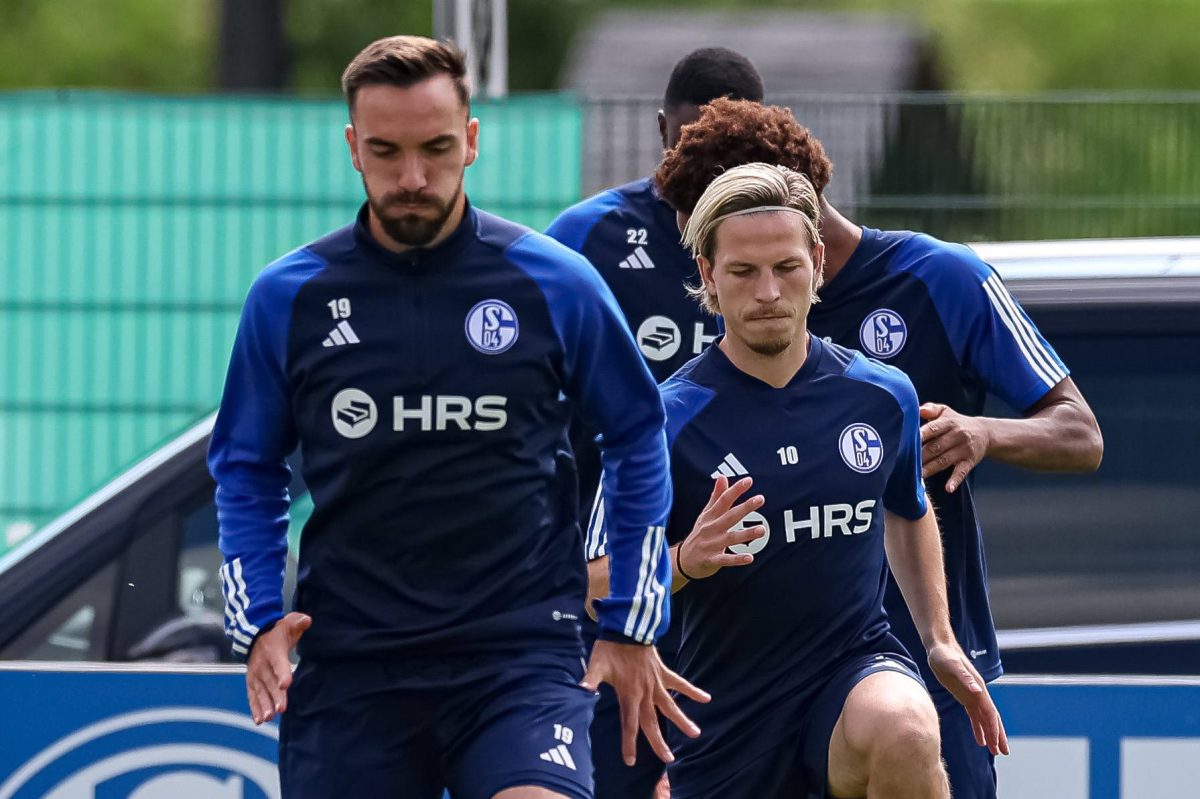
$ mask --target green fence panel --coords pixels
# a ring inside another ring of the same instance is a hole
[[[364,196],[360,179],[350,164],[343,135],[346,113],[342,101],[217,97],[171,98],[70,92],[0,95],[0,453],[0,552],[216,406],[242,298],[253,276],[272,259],[352,219]],[[533,96],[475,106],[481,122],[480,160],[467,171],[467,190],[477,205],[539,228],[579,196],[581,112],[566,96]]]

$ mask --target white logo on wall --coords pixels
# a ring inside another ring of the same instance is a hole
[[[883,458],[883,448],[881,439],[875,429],[864,423],[855,423],[846,427],[839,436],[839,451],[844,462],[853,470],[860,473],[869,473],[878,468]]]
[[[907,336],[907,329],[904,320],[895,312],[889,309],[879,309],[867,316],[860,327],[860,341],[864,350],[875,358],[888,359],[898,354],[904,346]]]
[[[465,330],[468,340],[477,351],[489,355],[503,353],[513,346],[519,336],[519,326],[517,317],[511,306],[501,300],[489,299],[478,303],[468,312],[465,323]]]
[[[346,438],[357,439],[366,435],[374,429],[378,419],[377,407],[371,397],[361,390],[349,388],[341,391],[335,396],[331,405],[331,416],[336,431]]]
[[[682,341],[680,331],[674,321],[667,317],[656,315],[648,318],[642,322],[636,333],[636,339],[640,350],[647,359],[654,361],[661,361],[668,360],[678,352]]]
[[[280,799],[276,764],[269,758],[277,747],[278,729],[274,724],[257,727],[243,714],[206,708],[175,707],[139,711],[107,718],[67,735],[31,758],[0,785],[0,799],[73,799],[114,795],[117,787],[130,799]]]

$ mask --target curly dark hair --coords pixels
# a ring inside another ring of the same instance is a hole
[[[655,175],[655,181],[663,198],[677,211],[691,215],[698,200],[712,180],[727,169],[750,163],[760,162],[786,167],[807,176],[820,196],[832,177],[832,165],[819,140],[806,128],[797,122],[791,110],[785,107],[764,105],[750,101],[719,98],[702,107],[699,120],[683,127],[679,143],[666,154]]]

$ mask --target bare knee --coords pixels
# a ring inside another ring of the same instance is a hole
[[[936,710],[927,695],[922,703],[921,697],[891,702],[877,709],[870,741],[865,743],[869,760],[889,762],[913,760],[936,762],[940,757],[940,732]]]
[[[910,677],[893,672],[879,672],[864,679],[848,697],[830,743],[829,782],[835,796],[858,797],[864,796],[927,797],[949,796],[940,755],[940,732],[936,711],[926,691]]]

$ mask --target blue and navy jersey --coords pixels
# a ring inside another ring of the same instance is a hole
[[[970,249],[911,232],[887,232],[864,228],[861,242],[844,267],[820,292],[821,301],[810,310],[809,327],[813,333],[863,352],[903,371],[911,380],[921,401],[942,403],[965,415],[981,415],[987,393],[995,394],[1019,412],[1030,408],[1068,375],[1067,368],[1006,289],[998,275]],[[973,481],[969,479],[952,495],[943,490],[949,471],[930,478],[928,487],[943,535],[951,621],[959,641],[986,680],[1000,676],[1001,668],[989,603],[983,543],[973,501]],[[888,586],[887,607],[895,633],[915,655],[924,651],[894,579]],[[930,686],[936,686],[923,657],[916,657]]]
[[[674,210],[659,196],[652,179],[646,178],[600,193],[565,210],[547,229],[547,234],[588,258],[613,292],[651,372],[660,383],[700,352],[718,335],[717,319],[704,311],[684,290],[685,284],[699,284],[698,267],[682,244]]]
[[[719,331],[717,318],[707,313],[686,293],[685,285],[699,283],[698,269],[688,250],[682,245],[674,210],[659,196],[653,178],[646,178],[599,193],[567,209],[548,226],[546,233],[586,257],[612,291],[655,379],[661,383],[711,343]],[[600,458],[594,441],[595,431],[580,420],[573,421],[571,440],[579,476],[581,518],[604,511],[594,500],[600,477]],[[678,630],[672,629],[661,647],[668,659],[676,645]],[[599,542],[586,553],[589,560],[608,554]]]
[[[367,230],[365,206],[356,222],[285,256],[260,273],[245,302],[208,461],[215,479],[229,632],[237,652],[245,655],[255,635],[281,616],[289,473],[284,459],[298,444],[314,508],[302,535],[295,607],[314,619],[300,646],[305,656],[330,657],[377,653],[418,658],[501,649],[550,648],[577,651],[585,574],[566,428],[575,411],[600,430],[612,529],[612,596],[599,606],[605,637],[649,643],[669,624],[668,602],[661,585],[670,581],[662,530],[670,500],[661,399],[609,291],[585,259],[549,238],[468,206],[460,227],[438,246],[395,255],[379,245]]]
[[[677,667],[686,678],[713,694],[712,704],[688,706],[694,720],[706,731],[719,728],[723,735],[749,734],[775,705],[805,690],[845,658],[889,649],[888,621],[883,606],[886,573],[883,534],[885,509],[913,520],[927,511],[921,475],[918,405],[911,383],[897,370],[811,336],[808,359],[786,387],[775,388],[737,369],[717,346],[711,347],[660,386],[666,408],[674,499],[666,531],[671,545],[685,540],[710,496],[714,478],[725,474],[731,483],[747,475],[754,478],[753,492],[765,496],[765,506],[744,519],[743,526],[762,525],[765,537],[732,550],[756,555],[750,566],[724,568],[709,578],[688,583],[675,596],[674,612],[683,632]],[[706,736],[684,743],[689,752],[703,750]]]

